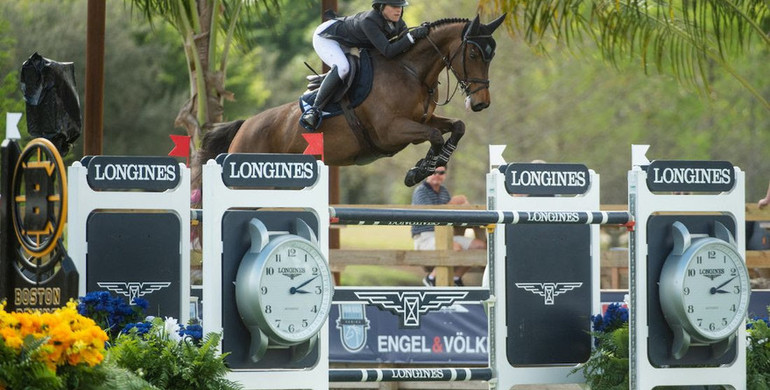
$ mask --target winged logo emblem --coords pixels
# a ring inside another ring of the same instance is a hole
[[[544,283],[515,283],[516,287],[523,289],[537,295],[544,297],[544,305],[554,305],[555,301],[555,297],[562,294],[581,287],[583,283],[581,282],[563,282],[559,283],[548,282]]]
[[[462,300],[468,295],[468,291],[460,291],[456,292],[448,291],[356,291],[355,296],[362,300],[365,300],[381,309],[387,310],[397,315],[400,315],[400,326],[403,328],[420,328],[420,315],[452,305],[454,302]]]
[[[129,303],[133,305],[134,298],[143,296],[170,286],[171,282],[97,282],[98,286],[121,295],[127,296],[129,299]]]

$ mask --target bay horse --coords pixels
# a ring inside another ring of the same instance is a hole
[[[458,86],[466,96],[466,106],[476,112],[487,108],[490,103],[488,69],[495,52],[496,43],[492,35],[504,19],[505,14],[489,24],[480,23],[478,15],[474,20],[456,18],[440,20],[426,24],[429,28],[429,36],[418,41],[406,52],[389,60],[377,53],[372,53],[373,83],[370,94],[362,104],[354,109],[354,121],[341,115],[324,119],[317,131],[323,133],[325,164],[338,166],[366,164],[382,157],[392,156],[410,144],[417,144],[429,141],[431,146],[425,158],[421,159],[406,173],[405,182],[406,186],[413,186],[432,174],[436,167],[446,165],[464,133],[465,125],[462,121],[433,114],[437,104],[437,90],[441,73],[446,69],[454,74]],[[301,134],[307,131],[298,124],[301,111],[298,102],[293,102],[269,109],[247,119],[221,124],[206,133],[196,159],[196,168],[222,153],[302,153],[307,145]],[[445,133],[450,133],[448,140],[444,140]]]

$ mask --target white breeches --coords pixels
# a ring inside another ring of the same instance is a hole
[[[313,45],[314,49],[323,62],[330,67],[337,66],[337,70],[340,78],[344,80],[349,72],[349,64],[344,52],[337,41],[319,36],[320,33],[333,23],[339,22],[333,19],[325,22],[318,26],[314,32],[313,37]]]

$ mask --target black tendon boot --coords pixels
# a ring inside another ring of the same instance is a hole
[[[303,113],[299,121],[301,126],[310,131],[316,130],[320,123],[321,119],[321,113],[323,109],[329,102],[334,95],[338,87],[342,84],[342,80],[339,75],[336,66],[333,66],[332,68],[325,77],[318,90],[313,106]]]

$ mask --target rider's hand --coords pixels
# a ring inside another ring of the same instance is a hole
[[[420,26],[411,30],[409,33],[415,40],[425,38],[428,34],[429,30],[428,27],[424,26]]]

